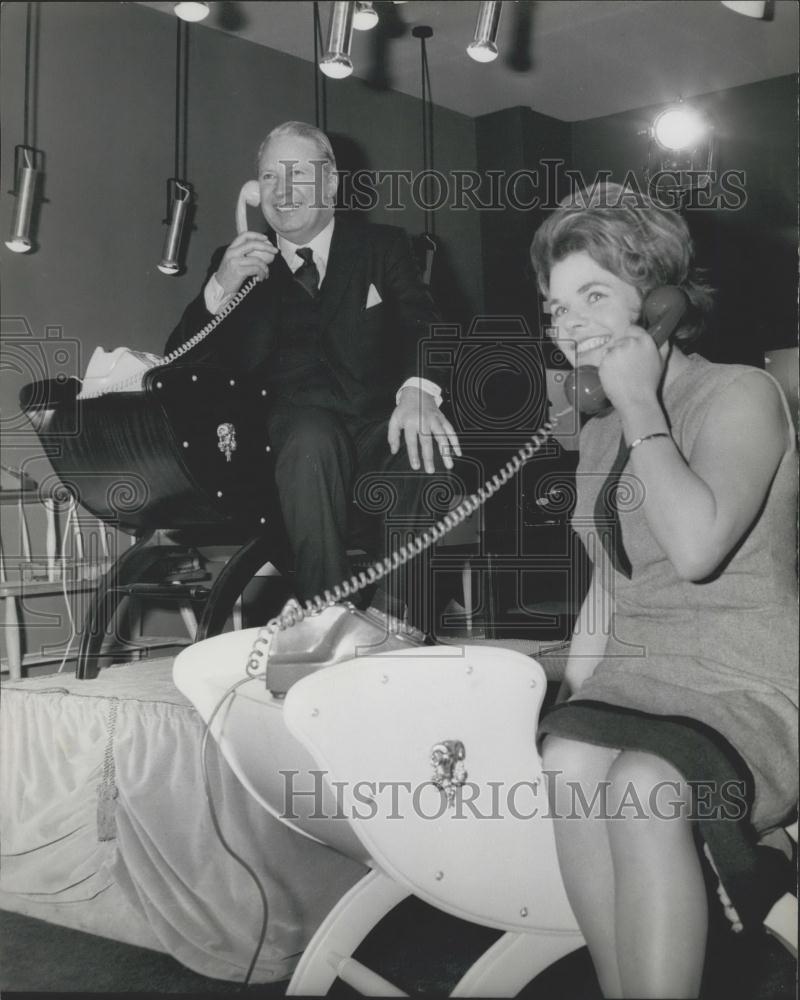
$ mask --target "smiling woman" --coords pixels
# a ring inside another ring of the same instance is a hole
[[[534,237],[531,253],[543,292],[550,293],[556,340],[572,364],[594,362],[610,408],[591,417],[581,431],[574,526],[595,563],[589,592],[576,622],[566,672],[566,692],[574,697],[542,719],[543,755],[557,804],[578,784],[588,804],[603,790],[608,808],[624,818],[610,825],[589,810],[576,821],[555,820],[558,855],[569,898],[589,946],[605,996],[692,997],[699,989],[705,953],[707,903],[693,832],[697,824],[745,927],[760,923],[782,887],[763,909],[722,862],[736,833],[739,870],[748,867],[761,890],[768,883],[749,844],[788,818],[796,803],[797,722],[794,536],[796,482],[794,435],[788,408],[776,383],[761,371],[737,365],[717,366],[680,350],[696,332],[710,293],[692,274],[689,229],[681,217],[610,185],[575,196],[551,215]],[[677,286],[695,308],[661,346],[637,324],[644,296],[663,285]],[[742,781],[741,812],[737,817],[697,812],[697,782],[718,792],[728,778]],[[632,792],[640,802],[663,784],[672,788],[681,813],[667,822],[652,808],[633,817],[620,813]]]

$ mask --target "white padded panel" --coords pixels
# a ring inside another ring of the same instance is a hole
[[[344,783],[339,794],[355,830],[377,866],[423,899],[458,916],[507,930],[577,931],[577,925],[565,895],[556,856],[552,822],[548,817],[548,800],[534,737],[547,680],[538,663],[516,652],[486,645],[479,647],[435,647],[362,657],[322,670],[294,684],[285,701],[285,721],[333,781]],[[475,812],[464,803],[443,809],[441,794],[431,783],[430,749],[441,740],[460,740],[465,745],[468,780],[475,783]],[[516,816],[508,805],[513,789]],[[366,797],[374,789],[374,806]]]

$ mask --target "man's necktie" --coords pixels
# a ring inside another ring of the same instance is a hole
[[[303,263],[300,268],[295,271],[293,277],[308,293],[313,299],[317,296],[319,288],[319,273],[316,265],[313,260],[313,251],[309,246],[296,251],[297,255],[302,259]]]
[[[632,574],[632,567],[624,547],[617,505],[617,496],[621,474],[630,453],[624,438],[621,436],[619,450],[606,479],[597,497],[594,509],[595,525],[600,535],[604,547],[617,571],[630,579]]]

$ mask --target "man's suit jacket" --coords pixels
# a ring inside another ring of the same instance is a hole
[[[396,227],[358,223],[337,215],[319,304],[322,355],[356,411],[367,417],[388,417],[395,404],[395,394],[407,377],[425,374],[420,343],[430,335],[430,325],[439,319],[433,301],[422,282],[405,233]],[[277,303],[280,297],[280,283],[294,280],[280,253],[274,259],[267,279],[257,285],[204,342],[185,355],[187,360],[206,361],[256,375],[268,367],[279,338]],[[189,304],[166,346],[167,353],[184,343],[212,319],[201,294]],[[215,273],[225,250],[224,246],[214,253],[209,274]],[[377,291],[381,303],[366,308],[371,285]]]

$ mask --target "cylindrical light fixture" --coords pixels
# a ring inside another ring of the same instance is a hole
[[[376,26],[378,22],[378,15],[371,0],[356,0],[353,22],[353,26],[355,30],[364,31],[370,30]]]
[[[192,194],[191,185],[176,179],[169,179],[171,205],[168,228],[161,261],[157,266],[162,273],[169,275],[177,274],[181,270],[180,257],[180,251],[183,227],[187,210],[191,202]]]
[[[174,13],[180,18],[188,22],[198,22],[203,20],[209,13],[209,5],[205,2],[195,2],[195,0],[183,0],[174,4]]]
[[[15,152],[16,203],[11,234],[5,245],[14,252],[19,253],[28,252],[32,247],[30,232],[31,217],[39,170],[36,164],[36,150],[31,147],[17,146]]]
[[[722,4],[733,11],[753,18],[764,19],[766,11],[766,4],[765,0],[721,0]]]
[[[496,41],[502,7],[502,0],[487,0],[480,4],[474,37],[472,41],[467,48],[467,52],[472,59],[479,62],[490,62],[497,58],[498,52]]]
[[[176,23],[176,57],[174,174],[167,182],[167,229],[161,259],[157,266],[159,271],[166,275],[177,275],[182,269],[180,258],[184,225],[193,194],[191,185],[184,179],[187,175],[188,90],[189,23],[179,19]]]
[[[336,79],[344,78],[350,75],[353,70],[350,54],[353,26],[354,2],[343,2],[337,0],[332,5],[327,48],[320,61],[320,69],[326,76]]]

